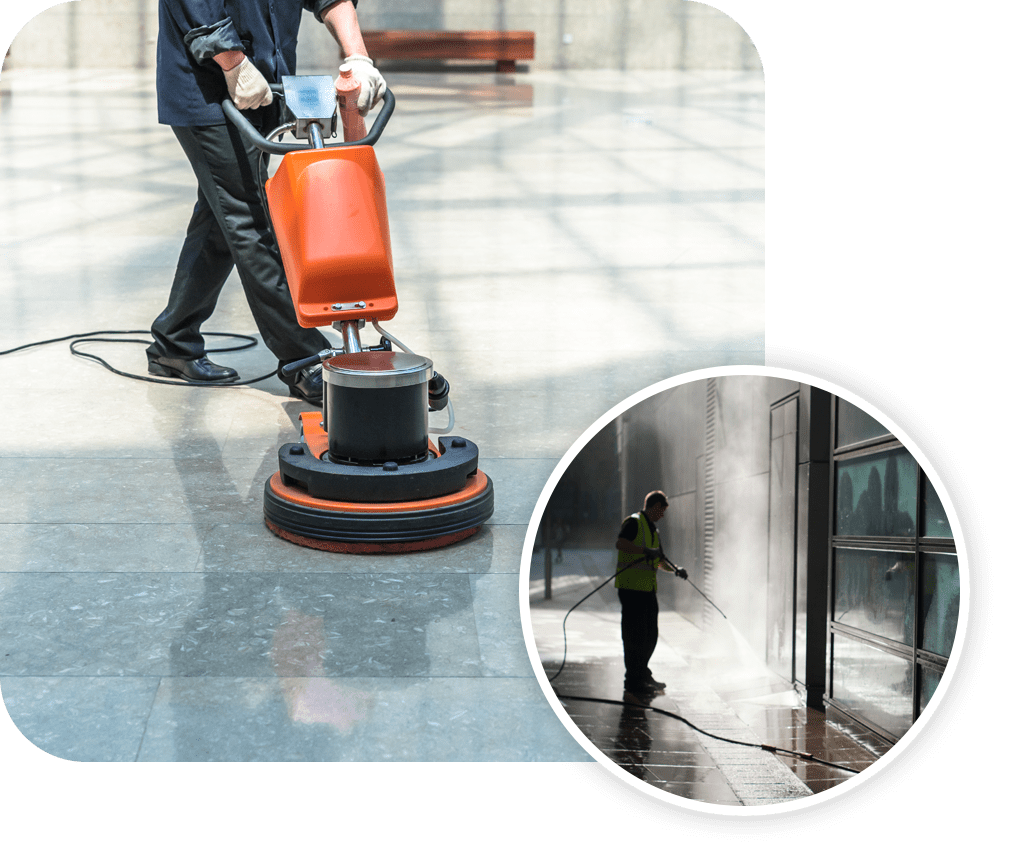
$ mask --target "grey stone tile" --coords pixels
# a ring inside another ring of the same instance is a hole
[[[588,758],[563,731],[532,678],[518,620],[518,571],[526,524],[547,477],[562,454],[598,416],[640,388],[686,371],[731,363],[763,363],[763,82],[733,75],[648,74],[642,93],[624,93],[620,74],[534,73],[526,86],[504,87],[488,76],[397,74],[402,125],[378,150],[385,172],[402,311],[385,328],[426,356],[452,381],[459,433],[475,441],[495,486],[495,516],[478,536],[446,549],[406,556],[343,556],[309,550],[278,539],[261,524],[262,483],[276,468],[277,447],[297,438],[299,403],[277,379],[212,392],[122,379],[56,344],[3,358],[0,485],[15,492],[0,501],[0,619],[6,642],[0,671],[34,706],[22,717],[81,758],[135,758],[142,727],[136,722],[157,675],[165,676],[142,758],[219,759]],[[13,69],[0,136],[6,173],[0,186],[0,312],[9,345],[106,327],[144,330],[163,305],[196,189],[172,134],[153,125],[153,77],[132,71],[64,73]],[[255,332],[239,281],[231,276],[207,331]],[[216,357],[250,378],[274,370],[275,358],[262,346]],[[72,93],[71,131],[40,151],[37,132]],[[125,371],[145,373],[143,345],[124,343],[95,349]],[[45,706],[49,693],[83,720],[83,741]],[[643,309],[633,322],[621,324],[622,296]]]

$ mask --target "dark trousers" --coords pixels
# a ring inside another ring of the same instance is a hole
[[[621,605],[621,630],[626,671],[625,678],[625,689],[630,690],[653,678],[648,663],[656,646],[658,635],[658,614],[659,608],[655,591],[642,591],[626,589],[617,589]]]
[[[303,328],[298,324],[279,252],[259,192],[262,160],[269,158],[244,141],[231,123],[221,126],[197,127],[172,127],[198,180],[198,199],[189,222],[166,308],[152,324],[153,343],[147,350],[148,356],[195,360],[206,353],[199,327],[213,314],[219,295],[233,267],[237,267],[248,304],[262,339],[281,363],[313,355],[330,346],[328,340],[317,330]]]

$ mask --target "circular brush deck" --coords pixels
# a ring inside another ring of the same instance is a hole
[[[404,502],[368,503],[333,501],[315,498],[300,489],[285,485],[278,471],[265,483],[264,518],[269,529],[282,538],[297,544],[326,551],[349,553],[399,553],[436,548],[454,543],[473,535],[493,513],[494,495],[492,480],[479,470],[461,491],[435,498]]]

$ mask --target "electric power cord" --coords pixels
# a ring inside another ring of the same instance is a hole
[[[559,699],[614,705],[618,705],[652,711],[680,721],[698,733],[722,742],[756,748],[775,754],[789,756],[857,774],[858,770],[824,760],[804,751],[797,751],[761,743],[746,742],[728,738],[705,731],[677,713],[641,703],[592,697],[572,696],[553,691]],[[609,577],[573,605],[565,614],[562,624],[564,651],[562,661],[556,673],[547,680],[551,684],[563,672],[567,659],[567,618],[576,608],[625,570],[634,565],[635,562],[630,562]],[[685,570],[674,565],[662,552],[659,557],[674,571],[675,575],[687,582],[715,609],[727,620],[727,616],[707,595],[688,579],[688,575]]]
[[[276,371],[251,379],[227,382],[203,382],[154,376],[138,375],[117,369],[98,355],[79,350],[77,346],[87,343],[132,343],[148,345],[152,339],[116,338],[111,337],[142,335],[150,336],[150,330],[104,330],[70,335],[31,343],[0,351],[0,357],[36,347],[69,341],[70,354],[95,361],[113,373],[123,377],[152,383],[177,386],[224,388],[242,386],[260,382],[276,375]],[[239,351],[254,347],[258,343],[255,338],[247,335],[223,332],[210,332],[202,335],[223,337],[239,340],[243,343],[235,346],[205,349],[209,354]]]

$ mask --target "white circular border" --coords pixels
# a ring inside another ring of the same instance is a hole
[[[908,749],[938,708],[954,677],[966,636],[970,593],[965,544],[960,523],[943,484],[924,455],[896,424],[862,398],[842,387],[805,373],[772,366],[726,366],[699,370],[670,378],[640,390],[602,415],[574,442],[559,462],[545,484],[529,521],[520,562],[520,616],[527,653],[541,688],[555,713],[572,736],[599,763],[615,776],[643,793],[686,810],[738,818],[764,817],[807,809],[853,791],[882,771]],[[628,773],[604,754],[579,730],[561,704],[546,676],[532,633],[529,599],[529,581],[532,547],[544,510],[559,480],[583,447],[602,429],[628,409],[656,394],[683,385],[712,377],[754,376],[785,379],[810,385],[836,395],[861,409],[881,422],[915,458],[938,493],[953,531],[960,571],[960,604],[955,641],[945,671],[936,690],[921,715],[893,748],[869,768],[831,789],[802,798],[773,804],[740,806],[703,803],[663,791]]]

